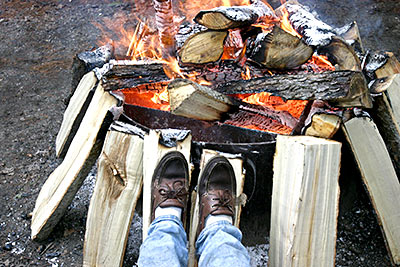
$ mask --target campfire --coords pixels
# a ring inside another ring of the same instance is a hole
[[[238,190],[237,226],[239,226],[241,206],[245,204],[251,218],[251,207],[259,201],[268,208],[264,211],[269,214],[271,248],[269,258],[270,266],[284,266],[292,264],[334,266],[339,192],[338,179],[340,170],[341,142],[330,140],[340,128],[345,134],[377,214],[393,263],[400,264],[400,231],[397,226],[400,190],[399,180],[400,114],[397,109],[400,93],[400,64],[392,53],[366,51],[362,44],[357,24],[353,22],[337,30],[320,20],[306,7],[292,0],[273,10],[265,1],[217,1],[196,6],[194,1],[185,1],[186,14],[177,14],[171,0],[153,0],[154,17],[138,20],[137,26],[120,40],[108,41],[95,50],[79,53],[74,61],[73,89],[56,142],[56,153],[65,160],[50,176],[39,195],[32,218],[32,239],[43,239],[47,237],[64,213],[94,163],[99,158],[97,181],[89,212],[85,242],[84,265],[93,266],[103,258],[113,266],[121,262],[131,219],[143,187],[143,232],[145,237],[149,223],[149,191],[152,171],[160,158],[170,150],[180,150],[193,165],[192,188],[196,186],[198,173],[212,156],[223,153],[235,168]],[[193,193],[192,211],[196,210],[198,203]],[[193,233],[189,232],[190,248],[193,252]],[[276,229],[283,225],[293,225],[294,229]],[[116,230],[110,235],[110,224]],[[193,214],[191,223],[199,219]],[[104,248],[111,242],[113,248]],[[189,265],[195,263],[192,255]]]

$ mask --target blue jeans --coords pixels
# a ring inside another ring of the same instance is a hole
[[[181,221],[176,216],[170,215],[162,216],[155,219],[150,226],[148,236],[141,246],[138,262],[139,266],[147,267],[152,266],[161,267],[166,266],[170,267],[175,266],[187,266],[188,258],[187,237]],[[250,266],[250,258],[246,249],[241,243],[242,235],[238,228],[225,221],[221,221],[212,224],[205,228],[200,234],[196,243],[196,253],[199,258],[199,267],[212,266]]]

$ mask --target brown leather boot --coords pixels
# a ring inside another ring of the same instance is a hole
[[[155,209],[158,207],[177,207],[182,208],[182,221],[185,222],[186,211],[188,196],[188,176],[189,178],[188,169],[188,164],[182,153],[175,151],[165,154],[155,169],[152,180],[152,221],[155,217]]]
[[[236,181],[233,168],[227,159],[221,156],[218,156],[211,159],[206,165],[200,178],[199,191],[200,202],[199,203],[199,224],[197,230],[197,237],[205,226],[205,221],[208,215],[226,215],[231,216],[234,220],[235,208],[234,201],[236,197]]]

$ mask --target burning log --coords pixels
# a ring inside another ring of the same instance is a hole
[[[154,5],[156,22],[156,26],[158,30],[162,53],[163,58],[169,58],[173,56],[175,51],[175,46],[174,37],[176,32],[176,28],[174,22],[174,18],[172,8],[172,0],[153,0]]]
[[[179,53],[180,61],[185,64],[201,64],[214,62],[218,61],[221,57],[223,53],[224,49],[224,42],[228,35],[228,31],[215,31],[209,30],[207,31],[200,32],[191,36],[186,40]]]
[[[229,82],[215,87],[215,90],[223,94],[237,94],[267,92],[279,96],[285,99],[306,100],[328,100],[332,102],[337,106],[342,107],[350,107],[357,106],[371,108],[372,104],[364,75],[360,72],[354,71],[332,71],[334,72],[311,73],[288,75],[280,75],[261,77],[249,80],[242,80]]]
[[[400,264],[400,228],[398,227],[400,219],[400,185],[384,142],[376,127],[375,123],[369,118],[363,117],[358,117],[345,122],[343,128],[344,132],[354,154],[363,179],[364,183],[369,194],[385,239],[387,247],[390,253],[393,264]]]
[[[32,218],[31,229],[31,238],[41,240],[47,238],[51,231],[61,218],[88,174],[91,168],[98,158],[103,142],[103,132],[111,123],[113,116],[108,110],[117,105],[117,99],[112,96],[99,85],[81,122],[78,130],[70,145],[63,162],[57,168],[48,178],[42,188],[37,198]]]
[[[176,79],[170,83],[168,87],[170,108],[173,114],[201,120],[211,121],[216,120],[220,120],[222,116],[233,108],[234,104],[230,98],[215,91],[207,87],[199,85],[189,80]]]
[[[266,20],[275,20],[276,16],[269,6],[265,5],[261,0],[254,0],[250,6],[240,6],[226,7],[222,6],[210,10],[200,11],[194,19],[194,21],[210,29],[215,30],[224,30],[236,28],[241,28],[249,26],[252,24]]]
[[[93,72],[89,72],[84,76],[71,97],[67,108],[64,113],[62,123],[56,139],[56,153],[57,157],[63,158],[67,152],[70,145],[78,129],[91,101],[96,90],[98,80]]]
[[[311,125],[308,126],[305,131],[305,135],[310,136],[325,138],[329,139],[333,137],[335,133],[339,130],[341,123],[341,119],[338,115],[332,114],[327,114],[321,113],[323,114],[315,114],[312,116]]]
[[[291,0],[287,2],[280,7],[275,11],[278,16],[283,17],[286,12],[288,13],[288,18],[290,23],[293,27],[303,38],[306,44],[315,47],[319,47],[328,45],[331,41],[331,38],[336,35],[333,28],[327,24],[318,19],[309,11],[307,7],[303,6],[296,1]]]
[[[371,88],[371,92],[375,95],[374,102],[373,116],[377,126],[385,142],[387,148],[390,155],[398,177],[400,177],[400,159],[399,155],[400,147],[400,96],[399,92],[400,86],[400,74],[395,74],[395,75],[377,80]]]
[[[107,134],[99,160],[96,184],[89,208],[85,236],[83,259],[83,266],[121,266],[131,223],[137,201],[140,195],[142,188],[142,170],[143,138],[145,134],[138,128],[119,122],[113,124]]]
[[[226,153],[223,153],[223,156],[229,161],[233,168],[236,182],[236,192],[235,192],[237,200],[235,203],[236,207],[234,217],[234,225],[239,228],[241,211],[242,207],[246,202],[247,197],[243,194],[244,182],[245,182],[243,170],[243,161],[238,155],[234,155]],[[189,234],[189,259],[188,266],[191,267],[196,266],[196,248],[195,250],[196,234],[197,230],[196,227],[191,227]],[[193,190],[191,201],[192,199],[191,215],[190,222],[191,226],[198,225],[199,219],[199,202],[200,198],[197,192]],[[222,155],[222,153],[212,150],[204,149],[201,156],[200,165],[200,171],[199,178],[202,172],[208,161],[209,161],[216,156]],[[197,187],[199,187],[200,179],[198,179]]]
[[[353,22],[346,26],[338,30],[337,31],[340,36],[350,45],[351,45],[355,52],[359,54],[364,54],[364,49],[361,38],[358,26],[356,21],[353,21]]]
[[[268,265],[272,267],[279,266],[334,266],[335,260],[336,231],[339,199],[339,178],[341,147],[341,143],[320,138],[300,136],[278,136],[274,161],[274,168],[272,199],[269,261]]]
[[[267,34],[263,33],[258,34],[256,38],[250,42],[248,48],[249,54],[249,58],[263,65],[268,68],[279,69],[291,69],[299,66],[307,62],[314,52],[312,48],[307,45],[299,38],[288,33],[277,26],[275,26],[272,32]]]
[[[125,62],[123,61],[115,61],[117,62],[112,62],[113,66],[102,78],[102,83],[104,90],[108,91],[134,87],[140,85],[160,82],[169,81],[169,79],[166,75],[164,70],[167,64],[158,63],[154,62],[140,62],[134,63],[130,61]]]
[[[319,53],[327,55],[328,59],[335,65],[337,70],[346,70],[361,71],[361,64],[359,59],[353,48],[341,38],[336,36],[333,36],[329,45],[320,48]]]
[[[143,240],[146,239],[151,221],[151,195],[152,179],[154,171],[158,163],[166,153],[173,151],[178,151],[183,154],[189,165],[189,183],[190,185],[191,172],[191,168],[189,164],[190,160],[191,140],[192,138],[189,130],[177,130],[167,129],[165,130],[150,130],[149,134],[145,136],[144,140],[143,155]]]
[[[284,9],[286,8],[289,18],[288,16],[289,21],[293,27],[303,38],[306,44],[318,48],[320,53],[326,54],[331,62],[338,65],[338,70],[352,70],[356,71],[361,70],[360,61],[353,48],[345,42],[342,38],[338,37],[335,31],[332,27],[321,21],[311,14],[307,8],[294,1],[289,1],[283,5],[276,11],[278,15],[283,16],[284,14]]]

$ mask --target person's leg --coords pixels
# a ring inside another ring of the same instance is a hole
[[[159,267],[166,266],[186,266],[188,261],[187,240],[186,233],[179,218],[173,215],[163,215],[156,218],[152,223],[149,229],[148,236],[141,246],[138,262],[138,266],[155,266]]]
[[[250,266],[250,258],[246,249],[241,243],[242,235],[239,229],[233,225],[235,211],[236,185],[236,181],[233,169],[231,165],[227,159],[223,157],[215,157],[208,162],[204,169],[200,178],[199,189],[200,204],[199,215],[198,236],[196,244],[196,252],[199,262],[199,267],[208,266]]]
[[[138,266],[149,267],[154,266],[158,267],[167,266],[186,266],[188,261],[187,238],[182,223],[185,219],[188,194],[188,165],[183,155],[179,152],[174,151],[166,154],[159,162],[154,172],[152,183],[152,195],[151,210],[152,222],[149,229],[148,235],[141,246],[138,262]]]
[[[211,224],[202,231],[199,236],[196,243],[196,250],[199,257],[199,267],[210,266],[235,266],[239,267],[250,266],[250,258],[248,252],[241,242],[242,236],[241,231],[230,223],[223,220]]]

